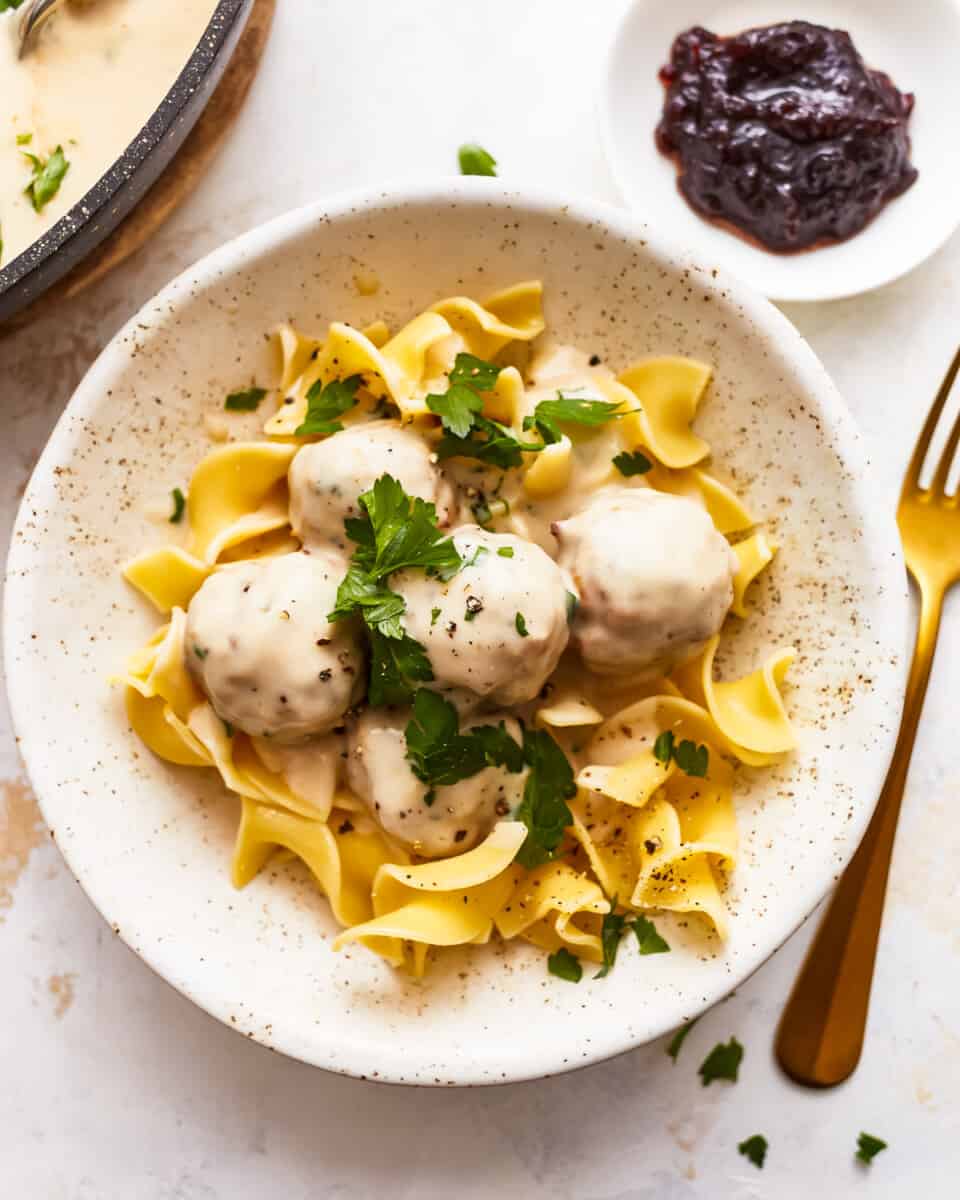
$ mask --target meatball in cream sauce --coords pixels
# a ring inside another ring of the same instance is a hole
[[[202,585],[188,606],[185,650],[188,667],[220,718],[246,733],[291,742],[327,732],[341,721],[348,708],[362,697],[365,684],[365,656],[357,626],[351,621],[331,623],[326,616],[335,606],[338,585],[346,570],[346,559],[336,554],[299,552],[240,562],[217,569]]]
[[[351,789],[366,803],[377,822],[392,837],[423,857],[434,858],[463,853],[476,845],[520,803],[527,771],[512,773],[500,766],[491,766],[452,785],[437,787],[431,804],[424,803],[429,788],[414,775],[406,758],[405,728],[411,714],[387,710],[367,709],[349,724],[347,776]],[[496,724],[503,719],[508,733],[519,743],[522,739],[519,724],[505,713],[465,720],[462,727],[465,733],[479,724]]]
[[[388,474],[397,480],[409,495],[434,503],[441,527],[449,523],[453,504],[452,489],[432,460],[429,444],[416,432],[404,428],[397,422],[384,420],[355,425],[334,434],[325,440],[305,446],[295,455],[289,471],[290,519],[294,533],[307,545],[330,545],[350,549],[343,520],[360,515],[359,497],[371,489],[380,476]]]
[[[694,656],[719,629],[731,605],[737,559],[724,537],[717,532],[707,511],[694,501],[646,488],[623,489],[601,493],[581,512],[553,526],[560,545],[559,562],[569,571],[581,599],[573,624],[572,638],[586,666],[600,675],[641,673],[649,676],[669,670]]]
[[[405,625],[408,633],[426,648],[438,690],[454,689],[463,708],[471,696],[490,704],[509,706],[524,703],[536,697],[554,669],[568,642],[567,598],[568,584],[562,570],[540,547],[512,534],[500,534],[469,525],[458,528],[452,538],[465,565],[448,583],[419,571],[398,572],[391,585],[406,601]]]

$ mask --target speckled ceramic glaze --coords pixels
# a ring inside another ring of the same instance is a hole
[[[828,377],[793,327],[770,306],[706,265],[693,265],[633,218],[611,208],[506,191],[494,180],[458,180],[416,190],[346,196],[292,213],[222,248],[169,286],[116,336],[82,383],[43,454],[23,501],[8,562],[5,631],[10,697],[22,750],[47,821],[73,871],[113,929],[164,978],[222,1021],[273,1048],[332,1070],[400,1083],[477,1084],[547,1075],[601,1059],[667,1032],[722,997],[760,964],[813,909],[846,864],[871,813],[892,749],[901,704],[907,625],[905,578],[888,497],[875,495],[861,438]],[[744,626],[730,619],[720,673],[751,668],[772,646],[793,643],[799,649],[786,699],[800,736],[797,755],[778,769],[740,773],[736,795],[743,850],[728,893],[733,933],[723,946],[692,922],[661,920],[674,952],[641,959],[627,944],[609,978],[574,986],[548,976],[542,953],[519,943],[445,953],[422,984],[405,979],[360,947],[333,954],[334,921],[302,867],[270,869],[241,893],[227,879],[238,804],[208,772],[172,768],[150,756],[127,727],[121,697],[105,680],[158,621],[119,578],[118,563],[164,536],[145,509],[182,484],[208,447],[199,414],[244,380],[273,378],[266,332],[281,319],[315,332],[336,318],[361,325],[381,316],[395,327],[439,297],[462,291],[476,297],[534,275],[545,279],[548,328],[617,367],[649,353],[686,353],[713,361],[717,372],[698,425],[715,449],[715,471],[746,496],[782,548],[755,595],[755,614]],[[380,279],[377,295],[358,295],[357,274]]]

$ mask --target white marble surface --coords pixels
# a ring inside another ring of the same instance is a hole
[[[513,1195],[594,1200],[839,1196],[901,1197],[907,1185],[933,1200],[956,1196],[960,1157],[960,944],[956,914],[960,868],[960,760],[952,699],[960,690],[960,605],[950,604],[897,845],[865,1058],[853,1080],[828,1094],[805,1093],[780,1077],[770,1054],[775,1023],[809,936],[802,931],[736,995],[702,1018],[674,1067],[660,1042],[565,1079],[472,1092],[395,1089],[338,1078],[280,1058],[219,1026],[153,976],[110,932],[84,898],[35,819],[4,713],[0,751],[0,1195],[18,1200],[251,1200],[271,1194],[288,1200]],[[283,0],[263,69],[229,145],[196,195],[140,255],[101,286],[38,325],[0,343],[0,491],[4,543],[30,468],[74,384],[118,325],[172,274],[231,234],[330,190],[450,170],[458,143],[475,138],[497,153],[504,177],[617,200],[599,145],[595,109],[597,74],[623,0],[585,5],[569,0],[490,0],[470,5],[439,0]],[[958,337],[960,238],[932,262],[888,289],[859,299],[787,310],[825,361],[874,444],[879,501],[893,504],[907,451]],[[695,1070],[709,1048],[732,1033],[747,1047],[738,1085],[701,1088]],[[854,1164],[853,1147],[862,1128],[891,1142],[869,1171]],[[768,1163],[760,1173],[736,1153],[736,1143],[756,1131],[770,1139]]]

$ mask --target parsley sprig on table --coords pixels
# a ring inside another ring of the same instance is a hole
[[[362,381],[361,375],[354,375],[344,379],[333,380],[325,384],[317,379],[308,390],[306,396],[308,408],[304,421],[295,431],[295,436],[303,436],[315,434],[329,434],[343,430],[343,425],[339,418],[357,403],[357,391]]]
[[[737,1081],[739,1068],[744,1052],[743,1047],[735,1037],[732,1035],[728,1043],[717,1043],[698,1069],[704,1087],[716,1080]]]
[[[345,520],[345,530],[356,546],[348,572],[338,587],[336,606],[328,618],[334,621],[360,614],[370,634],[371,658],[368,697],[373,706],[404,704],[412,700],[414,685],[435,678],[423,646],[405,632],[402,620],[406,601],[389,588],[387,581],[392,572],[406,568],[419,568],[448,580],[462,567],[461,558],[452,540],[438,529],[434,504],[408,495],[398,481],[385,473],[359,500],[362,516]]]
[[[407,749],[406,757],[414,774],[430,788],[424,800],[428,806],[432,804],[436,787],[450,785],[477,774],[489,766],[502,766],[512,773],[519,773],[524,767],[523,748],[506,730],[505,724],[477,726],[465,733],[460,732],[457,709],[442,696],[426,688],[420,688],[414,697],[413,714],[405,729]]]
[[[745,1157],[758,1168],[763,1167],[768,1148],[768,1141],[763,1135],[755,1134],[738,1144],[738,1152]]]
[[[856,1157],[861,1163],[870,1164],[876,1155],[887,1148],[887,1142],[865,1132],[860,1132],[858,1139]]]

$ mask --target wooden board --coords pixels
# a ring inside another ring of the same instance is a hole
[[[199,119],[170,164],[136,207],[108,237],[51,289],[4,325],[1,336],[23,326],[102,278],[139,249],[199,184],[240,110],[258,69],[271,27],[277,0],[255,0],[249,19],[229,65]]]

